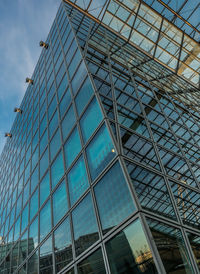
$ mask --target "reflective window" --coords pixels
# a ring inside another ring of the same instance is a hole
[[[32,196],[30,200],[30,221],[31,221],[33,217],[34,217],[38,210],[38,187]]]
[[[59,105],[60,115],[61,119],[62,119],[65,113],[71,102],[71,97],[70,90],[68,89],[62,99]]]
[[[49,172],[47,172],[47,174],[45,176],[42,180],[40,184],[40,206],[42,205],[49,195],[50,193],[50,183]]]
[[[49,199],[48,201],[45,205],[40,212],[40,243],[43,240],[46,235],[50,232],[51,228],[51,207]]]
[[[62,151],[61,151],[56,158],[51,167],[51,174],[52,186],[52,190],[55,187],[64,174],[64,165],[63,160]]]
[[[74,112],[73,107],[72,105],[66,114],[63,120],[61,126],[62,124],[62,129],[63,139],[64,141],[70,132],[76,121],[75,115]]]
[[[29,254],[37,247],[38,243],[38,218],[37,216],[31,225],[30,224],[29,233],[29,246],[28,250]]]
[[[79,134],[77,128],[78,127],[76,127],[71,134],[64,146],[65,158],[66,163],[66,167],[68,168],[76,157],[80,151],[81,150],[81,146]]]
[[[149,246],[142,228],[141,224],[139,219],[131,224],[123,230],[112,239],[106,243],[106,249],[110,266],[111,272],[112,274],[125,273],[144,273],[153,274],[158,273],[155,266]]]
[[[104,124],[92,140],[86,150],[88,161],[89,166],[92,179],[95,179],[99,174],[108,164],[114,157],[115,156],[115,152],[114,145],[113,145],[109,134],[107,129],[105,125]]]
[[[48,149],[46,149],[46,150],[42,157],[40,161],[40,178],[42,178],[42,176],[43,176],[45,172],[48,167],[49,162]]]
[[[80,124],[84,141],[87,142],[87,141],[95,130],[103,118],[100,108],[97,102],[96,98],[94,98],[88,107],[80,121]]]
[[[87,104],[89,100],[94,93],[91,83],[89,79],[90,78],[87,78],[84,83],[75,99],[76,107],[77,107],[77,111],[79,115],[81,114],[84,108]]]
[[[71,235],[69,218],[66,218],[63,223],[56,229],[54,233],[55,247],[55,256],[56,268],[56,272],[58,272],[71,261],[72,261],[73,257],[72,254],[72,250]]]
[[[42,155],[44,151],[44,150],[46,147],[48,143],[48,137],[47,130],[45,130],[45,132],[41,138],[40,142],[39,146],[40,144],[40,155]]]
[[[38,184],[39,178],[38,170],[38,166],[37,166],[34,171],[31,177],[31,194],[33,192],[35,188]]]
[[[59,129],[58,129],[52,139],[50,143],[50,151],[51,161],[52,161],[60,148],[61,144],[61,139]]]
[[[29,215],[28,217],[29,209],[29,205],[27,204],[23,210],[22,212],[21,219],[21,231],[22,233],[27,226],[28,224],[28,219]]]
[[[71,83],[72,87],[73,94],[76,94],[78,89],[80,86],[87,73],[87,72],[84,62],[82,61],[76,73],[73,78]]]
[[[68,181],[70,200],[72,206],[85,191],[88,187],[89,185],[86,170],[84,160],[82,156],[76,163],[71,170],[68,175]]]
[[[73,211],[72,214],[73,223],[74,227],[74,234],[75,244],[76,254],[78,255],[88,248],[90,246],[96,241],[98,240],[98,231],[96,219],[94,212],[94,210],[90,194],[88,194]]]
[[[81,274],[87,274],[91,273],[100,274],[106,274],[105,265],[104,267],[104,262],[101,249],[100,249],[96,251],[95,252],[80,263],[79,263],[77,267],[78,269],[78,273]]]
[[[95,194],[101,222],[102,227],[104,234],[110,229],[117,225],[130,215],[135,209],[127,184],[120,166],[118,161],[104,176],[98,183],[95,187]]]
[[[38,273],[38,251],[32,255],[30,259],[29,257],[28,264],[28,272],[26,272],[30,274],[34,274]]]
[[[52,138],[54,132],[58,125],[58,116],[57,109],[56,111],[53,116],[53,117],[49,124],[49,139],[51,139],[51,136]]]
[[[189,233],[188,231],[187,235],[188,237],[193,251],[196,261],[197,264],[200,271],[200,236],[193,233]]]
[[[62,97],[68,85],[68,82],[67,75],[65,74],[61,82],[59,87],[58,88],[57,92],[59,100],[59,102]]]
[[[40,248],[40,256],[39,260],[40,264],[40,272],[38,273],[42,274],[53,273],[53,268],[52,251],[52,237],[49,237],[42,245]]]
[[[66,184],[64,179],[62,182],[56,190],[53,195],[53,215],[54,225],[56,225],[59,220],[63,217],[68,210],[67,194],[66,189]]]
[[[140,202],[143,208],[152,212],[152,211],[158,214],[161,214],[171,218],[176,219],[176,217],[171,199],[170,198],[166,184],[164,178],[144,168],[135,165],[127,161],[126,160],[126,164],[131,180]]]
[[[72,78],[73,75],[81,59],[81,55],[79,49],[78,49],[75,54],[68,68],[70,78]]]
[[[167,273],[193,273],[185,244],[182,235],[181,231],[178,229],[160,222],[154,220],[148,219],[147,220],[147,221],[154,239],[156,245],[164,266]]]

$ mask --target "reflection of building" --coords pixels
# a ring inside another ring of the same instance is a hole
[[[200,217],[199,205],[200,195],[200,169],[199,74],[200,64],[198,36],[199,31],[193,17],[185,18],[182,12],[191,4],[194,8],[189,14],[194,16],[199,7],[190,0],[180,2],[169,0],[167,4],[159,0],[146,1],[134,0],[93,0],[89,1],[65,0],[61,4],[55,20],[43,47],[41,55],[31,78],[27,78],[28,87],[18,112],[0,160],[0,232],[5,242],[6,250],[2,251],[0,267],[28,273],[77,271],[77,267],[82,266],[81,262],[87,262],[86,268],[95,270],[95,265],[101,266],[100,274],[117,268],[116,273],[127,272],[134,263],[138,273],[198,273],[198,266],[200,242],[193,240],[199,237]],[[126,239],[117,237],[131,223],[136,225],[138,221],[141,225],[139,231],[133,230],[127,237],[134,238],[132,244],[145,240],[146,250],[139,250],[133,261],[128,243],[124,249]],[[29,237],[34,239],[34,246],[26,243],[20,252],[20,238],[27,242]],[[107,260],[113,256],[132,259],[120,260]],[[114,244],[118,254],[108,248],[110,242]]]

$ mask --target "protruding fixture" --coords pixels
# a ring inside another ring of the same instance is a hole
[[[22,114],[22,110],[19,108],[15,107],[14,109],[14,113],[15,112]]]
[[[26,79],[26,83],[33,84],[33,80],[27,77]]]
[[[41,46],[39,47],[45,47],[43,48],[47,49],[49,45],[46,43],[42,41],[40,41],[39,45]]]
[[[10,137],[11,139],[12,135],[11,133],[10,133],[5,133],[5,137]]]

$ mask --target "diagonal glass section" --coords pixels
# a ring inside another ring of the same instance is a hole
[[[200,226],[200,211],[199,206],[200,194],[194,190],[188,188],[183,185],[185,181],[181,181],[182,183],[183,184],[178,184],[172,181],[170,181],[172,190],[175,197],[178,209],[179,209],[180,215],[184,223],[190,226],[195,226],[198,230]]]
[[[172,219],[176,219],[176,217],[172,203],[164,178],[160,176],[155,173],[148,170],[139,166],[133,164],[127,161],[125,161],[133,186],[138,196],[140,202],[143,208],[148,210],[157,214],[161,214]]]
[[[156,169],[160,170],[160,165],[159,165],[157,157],[154,150],[153,144],[145,139],[129,131],[124,129],[125,128],[120,128],[121,135],[121,139],[124,155],[125,155],[130,158],[142,163],[145,165],[150,166]]]

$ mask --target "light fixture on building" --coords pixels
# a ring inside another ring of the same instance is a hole
[[[26,83],[33,84],[33,80],[27,77],[26,79]]]
[[[40,41],[39,45],[41,46],[39,47],[45,47],[43,48],[47,49],[49,45],[46,43],[42,41]]]
[[[22,110],[19,108],[15,107],[14,109],[14,113],[15,112],[22,114]]]
[[[5,133],[5,137],[10,137],[11,139],[12,135],[11,133],[10,133]]]
[[[114,147],[111,151],[114,153],[115,151]]]

